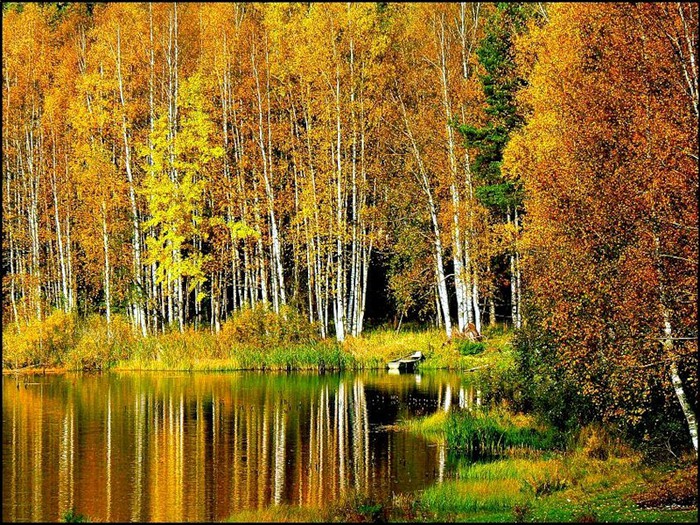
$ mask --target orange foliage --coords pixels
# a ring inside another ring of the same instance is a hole
[[[669,25],[682,29],[679,13],[665,5],[567,4],[551,6],[549,25],[533,32],[521,45],[536,52],[536,61],[530,65],[530,86],[522,95],[522,102],[532,110],[527,126],[512,140],[504,156],[504,169],[523,180],[526,192],[525,247],[525,278],[532,321],[553,335],[562,368],[574,378],[582,391],[605,416],[636,422],[649,407],[659,378],[667,384],[669,362],[678,358],[683,369],[690,372],[696,362],[697,344],[663,346],[665,312],[670,321],[673,336],[692,338],[696,334],[697,310],[698,212],[697,117],[683,72],[684,65],[666,31]],[[697,17],[696,6],[687,8],[685,15]],[[697,24],[689,30],[697,43]],[[694,374],[689,374],[691,385],[696,388]]]

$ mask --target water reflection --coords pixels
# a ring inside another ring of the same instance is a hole
[[[3,377],[3,521],[56,521],[70,507],[96,521],[210,521],[226,519],[235,510],[285,504],[322,507],[354,490],[367,492],[377,497],[420,489],[445,477],[446,451],[404,432],[392,432],[383,427],[402,419],[448,409],[453,402],[469,409],[481,395],[462,377],[448,373],[391,376],[383,372],[337,375],[252,373],[226,374],[146,373],[45,376],[17,389],[13,377]]]

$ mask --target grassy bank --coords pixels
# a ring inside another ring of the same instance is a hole
[[[646,465],[642,457],[605,433],[600,427],[587,427],[566,439],[554,439],[552,432],[529,415],[510,414],[499,408],[495,414],[483,414],[477,417],[506,436],[520,440],[494,454],[482,456],[478,461],[464,450],[465,436],[476,435],[480,426],[465,422],[466,416],[443,412],[405,423],[400,431],[417,432],[432,440],[444,442],[450,452],[458,455],[456,470],[446,480],[420,492],[394,495],[386,500],[374,500],[362,494],[351,493],[342,501],[326,509],[309,509],[286,505],[236,512],[229,520],[235,522],[299,521],[314,522],[697,522],[697,464],[694,457],[683,457],[672,463]],[[463,427],[457,432],[449,429],[454,426]]]
[[[420,350],[427,356],[421,367],[425,369],[462,369],[509,366],[508,335],[497,330],[477,346],[458,339],[449,342],[442,331],[434,328],[421,331],[378,329],[355,338],[351,337],[341,344],[330,338],[320,339],[317,326],[312,325],[302,316],[290,309],[278,315],[261,309],[241,311],[226,322],[217,334],[208,328],[197,330],[190,328],[142,336],[122,316],[114,315],[108,328],[105,318],[96,315],[83,319],[58,311],[40,321],[34,321],[17,331],[15,324],[6,326],[3,332],[3,371],[56,370],[182,370],[205,371],[244,370],[328,370],[384,368],[387,361]]]
[[[563,436],[531,415],[509,413],[504,405],[488,411],[439,413],[405,423],[402,428],[440,443],[460,459],[454,477],[414,496],[413,506],[436,521],[514,522],[586,522],[602,521],[621,522],[697,522],[697,464],[694,457],[688,456],[671,463],[647,465],[642,456],[609,435],[601,426],[588,426],[573,435]]]
[[[420,368],[464,370],[481,376],[483,406],[467,411],[438,412],[425,417],[403,422],[396,431],[418,433],[448,449],[454,469],[444,481],[418,493],[398,494],[381,502],[360,494],[350,494],[342,501],[322,510],[281,505],[264,509],[239,511],[229,518],[233,521],[375,522],[379,521],[574,522],[697,522],[696,458],[686,457],[671,463],[648,465],[643,457],[606,433],[602,427],[589,426],[565,436],[530,414],[512,413],[509,405],[496,401],[509,387],[515,364],[509,335],[498,328],[486,331],[483,343],[476,344],[456,338],[449,342],[440,330],[411,331],[375,330],[339,344],[330,339],[320,340],[314,327],[291,312],[279,317],[263,311],[244,311],[223,325],[219,334],[206,330],[173,331],[144,337],[135,333],[123,317],[116,316],[108,330],[104,320],[95,316],[81,321],[60,312],[18,333],[10,325],[4,332],[3,369],[43,366],[59,369],[216,370],[263,369],[275,370],[384,368],[386,361],[419,350],[427,356]]]
[[[661,522],[698,523],[698,508],[682,508],[673,503],[692,490],[696,482],[697,466],[690,460],[669,467],[652,469],[641,466],[633,456],[604,460],[592,460],[579,452],[571,452],[564,455],[546,458],[509,459],[463,467],[458,470],[456,479],[446,481],[419,494],[399,494],[380,502],[355,493],[330,508],[323,510],[283,505],[261,510],[240,511],[229,517],[231,522],[491,522],[499,523],[538,522],[603,522],[642,523]],[[667,500],[657,500],[654,507],[647,506],[642,502],[651,492],[666,493]],[[671,484],[675,494],[666,489]]]

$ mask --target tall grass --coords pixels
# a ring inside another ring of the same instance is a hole
[[[477,408],[470,410],[454,410],[450,412],[439,411],[433,414],[402,423],[404,429],[444,442],[449,449],[463,457],[474,459],[486,459],[534,451],[542,451],[563,450],[566,443],[566,436],[549,426],[540,424],[530,415],[510,413],[504,404],[491,409]]]
[[[60,311],[55,311],[42,320],[32,320],[26,324],[21,324],[19,333],[13,323],[3,330],[3,368],[21,368],[31,366],[43,367],[61,365],[77,341],[76,325],[76,316]]]
[[[95,314],[83,319],[57,310],[42,321],[34,321],[17,332],[13,324],[3,331],[4,344],[3,369],[15,369],[26,367],[58,367],[74,370],[137,369],[142,370],[229,370],[252,369],[296,370],[383,369],[388,361],[418,351],[427,357],[420,365],[423,369],[445,369],[496,368],[508,353],[502,354],[510,335],[497,334],[493,343],[485,341],[486,350],[479,355],[462,356],[459,351],[459,340],[447,341],[443,331],[434,328],[420,331],[378,329],[358,337],[349,337],[342,345],[331,338],[321,340],[317,326],[308,322],[307,317],[291,308],[284,306],[278,314],[259,307],[239,310],[223,324],[219,333],[187,327],[182,333],[175,328],[143,337],[123,315],[114,314],[109,327],[104,317]]]
[[[428,488],[420,497],[421,503],[432,510],[439,512],[451,512],[470,513],[482,511],[489,511],[510,510],[517,504],[521,504],[529,498],[521,489],[521,481],[514,479],[496,479],[473,482],[465,482],[457,483],[453,482]]]
[[[516,448],[522,448],[532,450],[548,450],[561,448],[563,438],[552,428],[543,429],[532,426],[517,426],[506,416],[497,412],[469,412],[460,411],[452,413],[446,423],[445,430],[445,436],[448,447],[460,450],[472,457],[489,457],[498,456]]]

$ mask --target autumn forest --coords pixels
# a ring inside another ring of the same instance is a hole
[[[693,3],[460,3],[4,3],[2,18],[2,265],[4,369],[48,363],[61,332],[88,321],[104,324],[106,341],[127,332],[133,340],[188,333],[218,334],[238,316],[258,312],[283,330],[287,320],[316,339],[342,347],[381,327],[394,331],[432,327],[448,342],[498,328],[513,332],[518,375],[511,377],[514,403],[565,426],[575,421],[603,421],[648,442],[651,428],[697,451],[698,81],[698,5]],[[50,339],[26,334],[53,330]],[[8,354],[8,340],[24,349]]]

